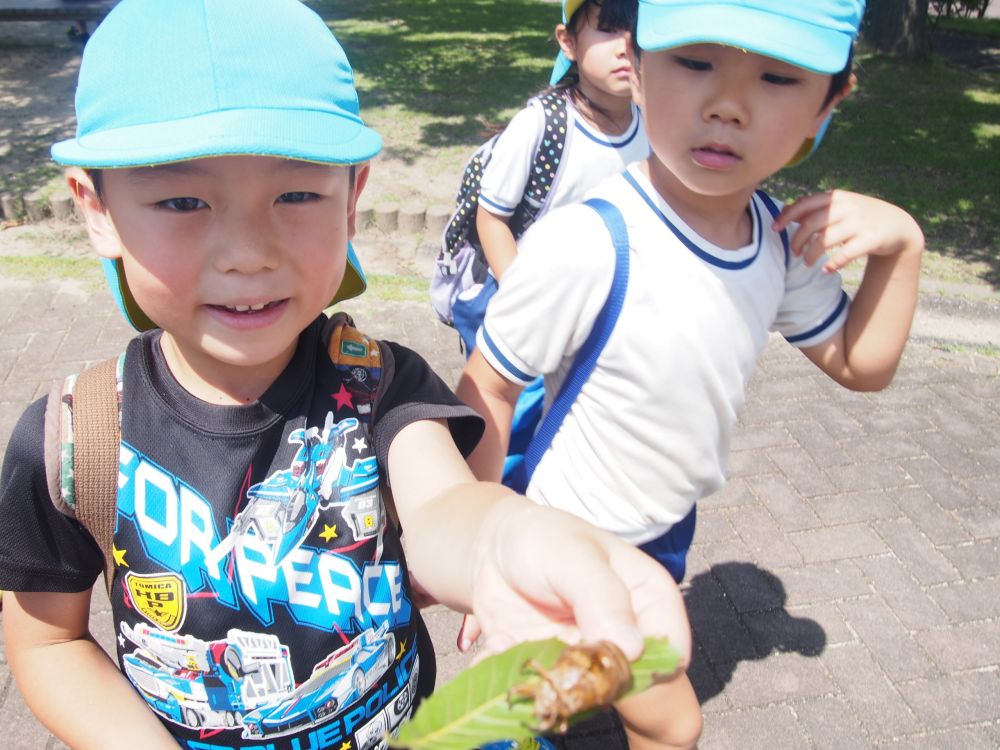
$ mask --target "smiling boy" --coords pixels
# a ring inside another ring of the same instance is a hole
[[[572,516],[543,509],[497,485],[476,482],[463,459],[481,433],[481,423],[412,350],[369,338],[323,308],[364,291],[365,281],[351,246],[358,198],[382,139],[362,122],[348,59],[322,20],[296,0],[121,0],[86,47],[77,92],[77,136],[53,146],[123,312],[141,332],[117,361],[119,395],[118,467],[112,543],[101,547],[75,498],[49,486],[44,444],[46,401],[32,403],[13,431],[0,478],[0,587],[6,590],[3,630],[10,668],[28,705],[51,731],[73,748],[377,748],[434,686],[434,657],[414,596],[411,574],[438,601],[480,617],[490,650],[550,635],[614,640],[634,659],[646,634],[668,634],[687,663],[690,645],[682,600],[670,578],[626,543]],[[88,631],[92,586],[105,570],[117,640],[112,661]]]

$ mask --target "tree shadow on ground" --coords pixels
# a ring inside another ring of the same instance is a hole
[[[520,106],[544,85],[557,49],[551,33],[559,18],[559,6],[534,0],[424,0],[418,3],[402,3],[397,0],[342,0],[313,3],[313,8],[329,21],[355,67],[363,107],[396,107],[433,116],[437,122],[423,130],[416,148],[477,144],[483,140],[484,122],[505,122],[500,113]]]
[[[751,563],[729,562],[715,565],[708,571],[694,576],[685,592],[685,599],[696,646],[693,654],[689,675],[701,705],[721,693],[732,677],[740,662],[761,660],[773,653],[797,653],[803,656],[815,657],[822,653],[827,643],[826,631],[816,622],[807,618],[793,617],[785,608],[787,597],[782,581],[771,573]]]

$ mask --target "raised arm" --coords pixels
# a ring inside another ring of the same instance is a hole
[[[857,258],[866,257],[867,263],[861,284],[854,298],[846,324],[826,342],[802,350],[807,357],[838,383],[853,390],[870,391],[882,389],[891,382],[908,337],[916,306],[924,238],[919,226],[909,214],[896,206],[872,197],[838,190],[809,196],[785,207],[776,225],[779,230],[794,222],[801,224],[792,241],[792,250],[811,264],[825,258],[823,267],[826,272],[835,272]]]
[[[29,707],[48,729],[75,750],[132,750],[141,746],[144,750],[177,749],[177,744],[139,695],[88,631],[91,590],[79,593],[7,593],[4,598],[3,626],[8,661],[18,687]]]
[[[497,484],[476,482],[442,421],[422,421],[409,424],[395,437],[389,451],[389,474],[406,544],[409,569],[435,599],[459,611],[473,611],[480,621],[487,651],[501,650],[523,640],[550,637],[614,640],[632,659],[639,655],[643,635],[668,635],[688,663],[690,648],[690,634],[683,602],[675,583],[661,566],[632,546],[572,515],[539,506]]]

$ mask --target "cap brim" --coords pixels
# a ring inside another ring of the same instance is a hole
[[[742,6],[717,3],[664,7],[640,2],[637,37],[638,46],[643,50],[652,51],[691,44],[708,43],[728,45],[773,58],[822,74],[833,74],[845,69],[853,40],[853,32],[824,27]]]
[[[51,149],[52,158],[60,164],[94,168],[120,168],[142,166],[224,155],[266,155],[332,164],[352,164],[370,160],[382,149],[381,137],[358,120],[329,112],[251,109],[247,110],[227,110],[173,121],[114,129],[55,143]]]

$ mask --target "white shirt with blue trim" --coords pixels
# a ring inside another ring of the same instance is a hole
[[[558,171],[542,214],[560,206],[580,201],[586,192],[606,178],[621,172],[632,162],[646,159],[649,151],[648,142],[638,109],[632,104],[632,120],[622,135],[611,136],[603,133],[587,123],[569,100],[567,104],[567,119],[569,131]],[[534,99],[531,104],[520,111],[511,121],[497,140],[482,176],[480,197],[481,205],[493,214],[510,217],[522,199],[528,183],[535,153],[543,134],[545,119],[541,108]]]
[[[601,197],[620,208],[628,228],[631,266],[626,299],[616,326],[589,378],[532,478],[526,494],[537,502],[575,513],[637,545],[657,537],[688,514],[694,503],[722,487],[732,431],[758,358],[773,330],[800,348],[820,344],[841,328],[850,307],[838,274],[826,274],[787,252],[779,234],[770,229],[772,217],[758,195],[749,207],[753,222],[752,242],[740,249],[722,249],[699,236],[661,199],[637,164],[596,187],[588,197]],[[521,240],[518,253],[490,304],[477,344],[492,366],[507,379],[524,384],[544,373],[548,400],[556,393],[575,354],[588,335],[610,289],[615,257],[609,234],[596,212],[580,204],[559,209],[532,227]]]

